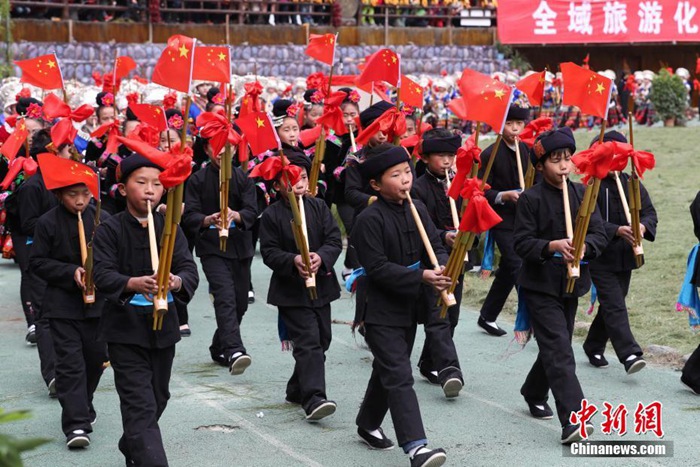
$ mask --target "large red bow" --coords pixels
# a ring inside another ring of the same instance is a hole
[[[625,88],[630,94],[634,94],[637,88],[636,80],[635,79],[634,75],[630,74],[626,79],[625,84]]]
[[[301,178],[302,168],[297,166],[291,165],[286,157],[284,157],[284,162],[280,156],[270,156],[261,163],[255,166],[252,170],[249,175],[250,178],[260,177],[266,180],[274,180],[282,172],[286,173],[291,185],[298,183]]]
[[[242,136],[234,130],[232,123],[227,119],[223,109],[220,109],[216,112],[205,112],[199,115],[196,120],[196,124],[200,129],[200,135],[208,140],[214,155],[218,155],[221,150],[228,141],[232,145],[239,145]]]
[[[623,171],[626,167],[629,159],[631,159],[634,167],[639,177],[643,178],[644,171],[653,169],[655,166],[655,158],[652,153],[644,151],[636,151],[631,144],[615,142],[615,148],[616,148],[610,170],[617,171]]]
[[[31,177],[36,173],[38,166],[34,159],[27,157],[17,157],[10,162],[6,176],[0,184],[0,188],[3,190],[7,190],[21,171],[24,171],[25,179]]]
[[[405,114],[394,107],[386,111],[371,124],[360,132],[356,139],[357,144],[365,145],[371,137],[380,131],[387,135],[388,140],[390,141],[395,137],[403,135],[406,131],[406,125]]]
[[[540,117],[530,122],[526,125],[518,136],[519,139],[529,147],[532,147],[538,135],[553,128],[553,120],[548,117]]]
[[[174,145],[169,151],[165,152],[159,150],[142,141],[118,136],[117,140],[131,150],[148,159],[165,170],[158,176],[165,189],[170,189],[182,183],[188,178],[191,173],[192,167],[192,149],[187,146],[182,150],[179,142]]]
[[[72,143],[77,135],[77,130],[73,127],[73,122],[83,122],[94,113],[94,108],[86,103],[74,110],[54,94],[50,93],[46,97],[44,101],[43,111],[45,116],[50,119],[62,118],[62,119],[51,128],[51,137],[53,145],[57,149],[62,145],[66,143]]]
[[[340,107],[348,93],[341,91],[333,92],[325,98],[323,114],[317,119],[317,124],[329,129],[333,130],[335,134],[339,136],[347,133],[348,131],[343,118],[343,113]]]
[[[482,187],[482,181],[475,177],[465,181],[462,188],[461,193],[463,199],[467,200],[467,205],[464,214],[460,223],[459,230],[465,232],[471,232],[477,235],[490,229],[501,222],[502,218],[498,215],[488,202],[484,195],[484,190],[490,189],[490,185],[486,184]]]
[[[455,163],[457,171],[449,191],[448,195],[457,201],[468,177],[475,163],[480,164],[481,149],[475,143],[475,134],[472,134],[466,141],[464,145],[457,150]]]
[[[105,152],[109,154],[115,154],[117,151],[119,143],[118,138],[121,136],[119,120],[113,122],[104,124],[93,131],[90,135],[92,137],[100,138],[107,134],[107,143]]]
[[[580,152],[573,156],[572,160],[576,167],[578,173],[583,175],[582,181],[585,185],[591,178],[605,179],[611,169],[613,158],[617,151],[616,147],[617,143],[613,141],[609,141],[601,144],[596,144],[590,148]]]
[[[128,136],[130,138],[139,140],[149,144],[149,146],[156,148],[160,146],[160,131],[147,123],[142,122],[138,124]]]

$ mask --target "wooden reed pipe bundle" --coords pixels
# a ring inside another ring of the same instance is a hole
[[[219,227],[220,251],[224,252],[227,248],[227,240],[229,236],[229,220],[228,220],[230,180],[232,176],[232,150],[231,143],[227,140],[225,146],[225,150],[221,160],[219,171],[220,195],[220,221],[221,223]],[[232,90],[230,85],[228,85],[225,107],[227,121],[230,122],[232,113]]]
[[[515,147],[516,161],[518,174],[519,184],[522,191],[526,188],[525,178],[523,173],[523,169],[520,150],[519,144],[519,140],[516,136],[515,141]]]
[[[565,225],[566,234],[568,239],[573,242],[574,236],[574,231],[572,223],[571,211],[568,187],[567,176],[562,175],[562,191],[564,211]],[[567,262],[567,273],[569,278],[580,278],[580,268],[579,261],[574,260],[574,262]]]
[[[318,187],[318,183],[320,176],[320,169],[324,158],[326,147],[326,129],[322,127],[319,138],[316,143],[315,152],[311,168],[311,172],[309,175],[309,191],[311,195],[315,197],[317,195]]]
[[[644,261],[643,257],[644,253],[642,242],[643,237],[641,231],[641,191],[639,179],[636,169],[633,163],[631,165],[631,175],[628,181],[628,192],[630,196],[630,203],[629,210],[631,219],[629,219],[635,239],[635,243],[633,249],[635,256],[635,260],[637,267],[641,267]],[[629,125],[629,142],[634,148],[634,140],[632,114],[630,113],[628,117]]]
[[[149,199],[147,203],[148,204],[147,227],[148,231],[149,247],[152,268],[155,274],[159,270],[158,248],[156,238],[155,227],[153,218],[151,201]]]
[[[82,213],[78,210],[78,231],[82,265],[85,272],[83,275],[83,281],[86,287],[83,293],[83,300],[85,304],[89,304],[94,303],[95,299],[94,292],[94,286],[89,289],[87,288],[88,282],[92,284],[92,256],[89,252],[85,234],[84,225],[82,218]]]
[[[448,196],[453,226],[456,230],[459,226],[459,218],[455,200],[451,197]],[[445,173],[447,190],[449,191],[451,187],[451,183],[450,178],[449,169],[445,169]]]
[[[440,272],[440,266],[436,257],[428,236],[426,232],[419,214],[411,198],[410,193],[407,192],[407,197],[411,212],[417,227],[432,266],[435,272]],[[454,306],[456,304],[456,300],[454,294],[450,294],[447,290],[440,291],[440,297],[443,304],[448,307]]]
[[[305,208],[304,203],[303,196],[300,196],[298,201],[301,221],[302,222],[301,229],[305,243],[307,247],[307,252],[310,249],[309,244],[309,240],[306,220],[305,213]],[[316,290],[316,277],[315,273],[311,273],[310,277],[305,280],[305,284],[307,288]],[[309,253],[309,261],[310,259],[310,251]]]

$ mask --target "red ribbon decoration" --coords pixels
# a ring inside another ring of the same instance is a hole
[[[239,163],[247,162],[249,159],[249,148],[248,141],[245,135],[241,135],[241,138],[238,144],[237,153]]]
[[[572,157],[572,162],[576,165],[577,173],[583,175],[582,183],[586,184],[591,178],[595,178],[602,179],[606,178],[611,169],[613,158],[616,152],[616,142],[610,141],[600,144],[595,144],[590,148],[580,152]]]
[[[150,146],[157,149],[160,145],[160,132],[155,128],[147,123],[141,122],[134,129],[129,135],[129,138],[137,139],[146,143]]]
[[[115,154],[118,148],[119,142],[118,138],[121,138],[120,126],[120,122],[116,119],[114,122],[105,124],[99,127],[90,134],[91,137],[101,138],[107,133],[107,143],[105,151],[109,154]]]
[[[540,117],[530,122],[526,125],[518,136],[518,138],[530,148],[534,145],[535,140],[538,135],[553,128],[553,120],[548,117]]]
[[[192,149],[187,146],[181,151],[180,142],[177,142],[169,151],[164,152],[150,146],[149,144],[139,140],[117,136],[118,141],[131,150],[148,159],[157,165],[163,168],[163,172],[159,175],[159,179],[166,190],[179,185],[185,181],[191,173],[192,169]]]
[[[297,166],[291,165],[286,157],[284,159],[284,164],[280,156],[270,156],[261,163],[255,166],[252,170],[249,175],[250,178],[260,177],[266,180],[274,180],[283,170],[289,178],[291,185],[295,185],[301,179],[302,169]]]
[[[636,80],[635,79],[634,75],[630,74],[626,79],[625,84],[625,88],[630,94],[634,94],[637,88]]]
[[[636,151],[631,144],[615,142],[615,152],[610,170],[617,171],[623,171],[626,167],[629,159],[631,159],[637,174],[641,179],[646,170],[652,170],[655,166],[655,158],[652,153],[645,151]]]
[[[457,172],[452,182],[448,195],[455,200],[458,200],[467,179],[473,167],[474,163],[481,164],[481,149],[475,143],[475,134],[472,134],[465,142],[463,146],[458,149],[456,155],[456,161],[455,161]]]
[[[340,136],[346,134],[348,131],[343,118],[343,113],[340,106],[347,96],[347,93],[342,91],[336,91],[338,92],[333,92],[325,98],[323,114],[317,119],[317,125],[323,125],[324,128],[333,130],[336,135]]]
[[[490,229],[501,222],[502,218],[498,215],[488,202],[484,195],[484,190],[490,189],[490,186],[485,183],[482,189],[482,181],[475,177],[465,181],[460,194],[463,198],[468,201],[464,214],[460,223],[459,230],[463,232],[471,232],[477,235]]]
[[[25,174],[25,179],[34,175],[37,171],[38,165],[34,159],[27,157],[17,157],[10,162],[6,176],[0,184],[0,188],[3,190],[7,190],[18,175],[23,170]]]
[[[223,109],[219,109],[216,113],[210,112],[205,112],[199,115],[196,120],[196,126],[200,127],[200,135],[209,140],[209,144],[212,150],[214,155],[218,155],[221,150],[228,141],[232,145],[236,146],[240,143],[241,137],[233,128],[232,123],[227,119]]]
[[[57,149],[62,145],[66,143],[72,143],[77,135],[77,130],[73,127],[73,122],[83,122],[94,113],[94,108],[86,103],[74,110],[54,94],[50,93],[46,97],[44,101],[43,111],[45,116],[50,119],[62,118],[51,128],[51,137],[53,145]]]
[[[368,142],[371,137],[380,131],[387,135],[388,140],[392,140],[394,137],[403,135],[406,131],[406,125],[405,114],[394,107],[386,111],[371,124],[360,132],[356,139],[356,143],[364,145]]]

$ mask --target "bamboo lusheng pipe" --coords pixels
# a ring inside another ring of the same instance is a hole
[[[527,163],[528,167],[525,176],[525,189],[531,188],[534,184],[535,174],[536,176],[536,170],[534,165],[530,162]]]
[[[232,175],[232,149],[231,144],[227,137],[224,153],[219,167],[220,199],[220,222],[219,231],[220,249],[222,252],[227,250],[227,242],[229,235],[229,223],[228,218],[230,182]],[[225,107],[227,122],[231,123],[232,107],[232,90],[231,85],[227,85],[227,91]]]
[[[147,206],[148,204],[147,224],[149,244],[149,248],[152,268],[155,274],[159,268],[158,249],[155,230],[151,201],[148,199]]]
[[[518,175],[519,183],[521,190],[524,190],[526,187],[523,171],[520,149],[519,144],[519,140],[516,136],[515,141],[515,148],[516,160]]]
[[[401,91],[400,87],[396,87],[396,110],[400,112],[401,110],[400,106],[401,104],[400,91]],[[400,139],[401,139],[400,135],[394,135],[393,144],[397,146],[400,144]]]
[[[644,253],[642,243],[643,237],[641,231],[641,189],[639,179],[633,162],[631,165],[631,175],[628,181],[628,191],[630,195],[630,205],[629,209],[631,217],[631,225],[635,240],[633,248],[635,256],[635,260],[637,267],[641,267],[644,260],[643,255]],[[631,146],[634,147],[634,138],[632,113],[630,112],[628,116],[629,128],[629,141]]]
[[[355,141],[354,130],[354,125],[353,128],[349,128],[350,139],[352,151],[354,153],[358,152],[357,151],[357,146]]]
[[[572,223],[570,203],[568,187],[567,179],[567,175],[562,175],[562,190],[564,210],[565,223],[566,235],[569,240],[573,240],[574,232]]]
[[[318,191],[318,183],[320,175],[320,169],[324,159],[326,147],[326,130],[322,126],[319,138],[316,142],[314,157],[311,168],[311,172],[309,175],[309,191],[311,195],[315,197]],[[328,83],[326,92],[326,96],[329,96],[331,92],[331,86],[334,68],[331,64],[328,80]]]
[[[452,197],[448,197],[453,225],[454,228],[457,229],[459,225],[459,218],[455,201]],[[449,169],[445,169],[445,173],[447,190],[450,191],[451,185]]]
[[[89,279],[92,275],[92,261],[91,252],[88,247],[86,239],[83,220],[81,211],[78,211],[78,232],[82,266],[85,271],[83,275],[83,281],[86,286],[83,292],[83,300],[85,304],[94,303],[95,299],[94,294],[94,288],[88,289],[87,284]]]
[[[630,206],[629,206],[625,192],[618,173],[617,171],[613,173],[617,189],[620,196],[621,202],[623,206],[623,210],[628,224],[630,225],[632,224],[632,220],[630,212]]]
[[[280,148],[280,156],[282,163],[282,172],[286,188],[286,192],[293,218],[291,224],[294,239],[303,261],[305,269],[309,272],[311,271],[311,263],[308,245],[302,231],[302,219],[297,200],[293,192],[292,185],[288,175],[285,169],[287,165],[284,156],[283,152]],[[312,300],[318,299],[316,287],[307,283],[307,289]]]
[[[426,232],[419,214],[413,202],[409,192],[406,193],[410,209],[415,222],[432,266],[435,272],[440,272],[440,266],[433,249],[428,236]],[[450,294],[447,290],[440,291],[440,296],[442,303],[449,307],[453,306],[457,303],[454,294]]]
[[[300,214],[301,222],[302,220],[301,230],[308,249],[309,241],[306,219],[305,212],[305,208],[304,203],[303,196],[300,196],[298,202]],[[316,288],[316,277],[315,273],[311,273],[309,278],[305,279],[305,284],[307,288]]]

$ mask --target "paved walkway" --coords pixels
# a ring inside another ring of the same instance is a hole
[[[171,466],[405,466],[409,463],[400,449],[384,452],[369,451],[356,437],[354,419],[370,374],[371,354],[354,339],[347,324],[352,318],[353,300],[346,293],[333,307],[333,342],[327,356],[327,395],[338,403],[336,415],[316,424],[305,423],[301,409],[284,403],[284,388],[293,364],[291,353],[281,353],[277,333],[276,310],[264,304],[270,272],[257,256],[252,267],[258,301],[250,307],[243,323],[243,337],[254,363],[243,376],[233,377],[209,360],[208,345],[216,324],[204,277],[189,310],[193,335],[178,344],[171,385],[172,397],[160,424]],[[592,368],[576,343],[578,374],[588,399],[599,406],[605,401],[628,404],[628,431],[633,432],[634,408],[639,400],[646,404],[656,400],[663,402],[664,439],[674,443],[674,457],[653,459],[564,459],[559,442],[560,429],[556,420],[538,421],[531,418],[518,390],[536,354],[536,343],[531,343],[522,351],[505,358],[512,333],[509,325],[507,338],[493,338],[479,331],[475,324],[477,314],[464,308],[455,338],[466,380],[466,388],[456,400],[445,400],[439,387],[430,386],[416,374],[416,389],[431,446],[447,449],[449,465],[475,466],[516,465],[700,465],[697,454],[700,399],[681,388],[678,373],[666,368],[648,368],[633,376],[626,376],[621,364],[611,362],[611,368],[601,370]],[[94,400],[99,416],[89,449],[78,452],[67,451],[60,428],[60,405],[48,397],[39,373],[36,349],[24,344],[25,325],[19,306],[19,270],[10,261],[1,261],[0,270],[0,405],[4,410],[33,409],[33,419],[0,426],[0,430],[21,436],[53,437],[52,442],[24,455],[28,466],[70,467],[75,466],[115,467],[125,465],[116,445],[121,432],[119,406],[111,371],[106,371]],[[600,433],[601,415],[596,415],[594,440],[620,440]],[[653,435],[627,434],[625,440],[655,439]],[[396,439],[389,418],[384,422],[385,433]],[[419,353],[423,339],[419,336],[415,351]]]

